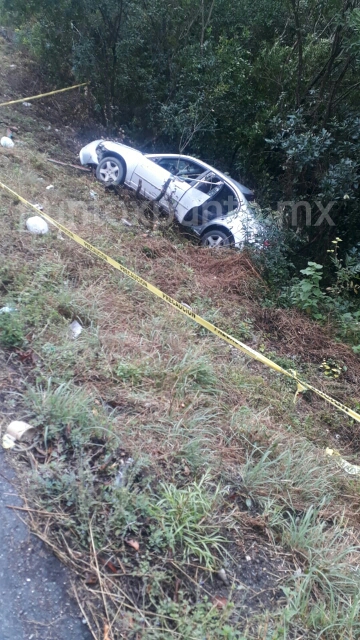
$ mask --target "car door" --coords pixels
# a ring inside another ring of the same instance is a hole
[[[208,170],[192,181],[188,188],[179,199],[176,208],[176,214],[179,221],[193,226],[197,226],[201,225],[206,210],[210,210],[208,216],[216,217],[220,217],[222,209],[218,199],[218,194],[224,189],[225,183],[221,176],[213,171]]]
[[[172,174],[168,171],[151,160],[142,155],[140,161],[136,166],[129,180],[129,186],[136,190],[147,199],[154,200],[159,198],[167,182],[169,183],[172,178]]]
[[[165,192],[159,201],[159,204],[165,208],[169,213],[174,214],[177,219],[181,222],[189,209],[200,205],[207,200],[207,196],[199,191],[194,191],[192,184],[190,184],[185,180],[176,176],[172,176],[170,181],[166,186],[166,190]]]
[[[170,213],[173,213],[181,223],[190,208],[199,207],[211,197],[208,193],[211,187],[211,182],[205,180],[201,176],[208,175],[208,170],[197,179],[189,181],[181,177],[175,176],[150,158],[142,156],[140,161],[135,168],[129,180],[130,186],[146,198],[152,200],[157,200],[161,206]]]

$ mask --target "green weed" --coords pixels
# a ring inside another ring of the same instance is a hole
[[[24,327],[19,315],[16,311],[11,312],[6,312],[0,313],[0,344],[7,348],[20,347],[24,344],[25,340]]]
[[[44,440],[45,444],[50,440],[60,436],[66,428],[73,444],[80,444],[88,439],[91,432],[107,430],[104,426],[105,417],[100,407],[94,404],[94,398],[83,389],[74,387],[71,383],[63,383],[54,388],[50,377],[46,386],[39,385],[35,388],[29,387],[25,395],[30,411],[34,416],[32,422],[35,426],[39,425],[44,428]]]
[[[176,362],[174,358],[171,358],[166,367],[166,373],[174,379],[174,387],[178,395],[185,395],[187,392],[199,389],[203,392],[216,393],[218,385],[217,379],[212,365],[207,358],[199,354],[198,350],[189,349],[185,354],[180,362]]]
[[[317,637],[332,640],[336,638],[356,638],[360,633],[359,611],[360,613],[359,548],[348,540],[341,522],[330,527],[319,519],[319,510],[311,506],[302,514],[297,515],[289,512],[278,515],[271,525],[282,532],[282,543],[298,553],[300,567],[283,590],[288,599],[287,605],[282,615],[285,629],[289,629],[290,625],[300,618]]]
[[[159,521],[160,534],[174,552],[177,545],[180,545],[183,550],[184,558],[189,558],[192,554],[208,567],[213,567],[216,563],[216,553],[223,556],[225,539],[219,534],[219,529],[209,522],[214,517],[223,493],[219,485],[210,491],[209,482],[209,475],[205,474],[199,481],[183,488],[178,488],[172,484],[161,484],[160,491],[160,499],[154,508],[154,514]]]
[[[306,277],[301,280],[294,283],[291,288],[290,295],[292,304],[312,315],[315,319],[322,320],[325,318],[324,312],[331,303],[331,299],[320,289],[320,283],[323,278],[323,266],[314,262],[308,262],[308,266],[300,272]]]
[[[229,618],[232,610],[232,605],[230,604],[220,613],[212,604],[206,596],[203,601],[192,604],[180,593],[178,602],[168,599],[163,600],[157,608],[158,616],[155,620],[152,628],[144,631],[142,637],[146,640],[169,640],[169,638],[175,637],[179,640],[202,640],[205,638],[208,640],[246,640],[245,636],[234,628],[229,622]],[[139,632],[140,628],[141,621],[139,619]]]
[[[291,447],[289,442],[278,440],[266,451],[254,445],[242,470],[242,483],[250,495],[258,499],[263,495],[271,498],[276,496],[281,500],[295,500],[300,498],[305,501],[323,500],[327,502],[331,501],[336,491],[336,481],[330,473],[325,460],[321,460],[315,448],[305,440],[295,443]]]
[[[115,375],[122,381],[126,383],[130,383],[132,385],[138,385],[142,382],[144,378],[149,378],[151,375],[151,371],[145,363],[141,363],[137,364],[133,362],[126,361],[122,361],[117,364],[114,370]]]

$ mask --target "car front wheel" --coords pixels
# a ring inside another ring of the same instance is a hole
[[[219,230],[215,229],[204,233],[201,238],[200,243],[201,241],[201,246],[210,248],[227,247],[231,246],[231,239],[226,232]]]
[[[104,157],[100,162],[97,167],[96,172],[96,176],[99,181],[105,184],[110,185],[119,185],[123,183],[125,178],[125,171],[124,167],[122,163],[118,158],[114,157]]]

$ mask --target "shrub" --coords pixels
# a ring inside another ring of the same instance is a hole
[[[19,317],[16,312],[5,312],[0,314],[0,343],[5,347],[9,348],[16,347],[20,347],[24,344],[25,338],[24,333],[23,326]]]

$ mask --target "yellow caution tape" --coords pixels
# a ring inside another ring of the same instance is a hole
[[[360,475],[360,466],[352,464],[348,462],[340,456],[340,453],[336,450],[331,449],[326,447],[325,453],[329,456],[334,456],[334,460],[338,466],[342,468],[347,473],[351,475]]]
[[[77,243],[130,278],[149,291],[223,340],[248,356],[281,374],[296,381],[297,385],[297,389],[296,396],[299,392],[310,390],[356,421],[360,422],[360,415],[356,412],[335,399],[304,381],[299,379],[295,371],[288,371],[272,361],[267,357],[241,342],[198,315],[181,303],[164,293],[159,289],[113,259],[52,218],[43,211],[40,212],[37,207],[26,200],[7,186],[0,182],[0,187],[9,193],[27,206],[35,210],[37,214],[41,216]]]
[[[88,85],[88,81],[84,83],[78,84],[73,86],[57,90],[52,91],[47,93],[40,94],[38,95],[25,98],[17,99],[12,101],[6,102],[0,104],[0,107],[6,106],[18,103],[26,102],[44,97],[45,97],[59,93],[65,92],[73,89]]]

